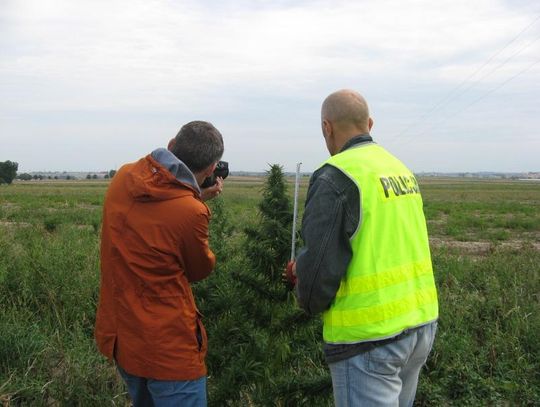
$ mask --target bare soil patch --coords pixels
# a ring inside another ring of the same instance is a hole
[[[481,255],[487,255],[494,251],[496,248],[508,249],[512,249],[514,250],[526,247],[532,247],[536,250],[540,251],[540,242],[536,241],[534,242],[525,240],[517,239],[508,240],[503,242],[477,241],[458,241],[453,239],[434,237],[430,237],[430,246],[438,248],[458,249],[462,254]]]
[[[89,210],[93,210],[101,208],[101,205],[96,204],[80,203],[76,205],[78,209],[79,208]]]
[[[28,227],[32,225],[31,223],[25,222],[4,221],[0,221],[0,226],[11,227]]]
[[[448,222],[449,215],[444,213],[442,213],[435,219],[428,219],[427,222],[428,224],[435,225],[446,225]]]

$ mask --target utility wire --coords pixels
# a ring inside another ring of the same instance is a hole
[[[461,109],[455,112],[451,115],[445,117],[441,120],[433,124],[428,128],[421,132],[413,136],[415,137],[421,137],[436,126],[437,126],[446,122],[450,119],[455,117],[479,102],[504,86],[511,81],[520,76],[524,74],[535,66],[540,64],[540,59],[534,62],[524,69],[513,75],[507,79],[483,94],[479,97]]]
[[[425,134],[429,130],[433,129],[435,126],[445,122],[450,118],[452,118],[471,107],[512,80],[528,71],[540,62],[539,60],[509,78],[483,94],[471,103],[453,113],[447,115],[437,122],[432,124],[425,130],[416,134],[417,137]],[[473,83],[461,92],[458,96],[463,94],[473,86],[492,74],[508,63],[509,61],[531,45],[540,39],[540,36],[520,49],[481,78]],[[410,139],[415,136],[414,134],[410,132],[401,137],[399,141],[405,141]]]
[[[539,15],[531,22],[494,54],[477,69],[452,90],[444,97],[436,103],[424,113],[420,115],[420,117],[407,126],[396,135],[388,139],[392,139],[401,136],[406,133],[411,129],[418,126],[428,115],[439,109],[444,105],[448,104],[449,101],[455,97],[457,92],[475,76],[480,72],[499,55],[519,38],[519,37],[540,20],[540,15]],[[501,64],[487,75],[474,82],[463,91],[458,94],[458,97],[464,93],[477,83],[497,70],[507,63],[511,58],[516,56],[517,52]],[[540,37],[538,37],[517,53],[519,53],[537,41]]]
[[[463,108],[454,113],[451,117],[453,117],[461,113],[477,103],[483,99],[501,88],[511,81],[520,76],[524,74],[535,66],[540,63],[540,59],[529,65],[529,66],[515,74],[487,92],[485,93]]]
[[[540,35],[533,40],[524,46],[520,48],[515,52],[497,65],[490,71],[485,74],[473,82],[459,93],[456,97],[461,96],[477,84],[491,75],[503,67],[511,60],[528,48],[533,44],[539,40],[540,40]]]

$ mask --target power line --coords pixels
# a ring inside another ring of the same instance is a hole
[[[540,35],[538,37],[519,49],[507,58],[496,66],[490,71],[478,79],[471,83],[462,91],[455,97],[460,96],[466,92],[486,78],[490,76],[497,71],[503,67],[511,60],[528,48],[540,39]]]
[[[527,72],[535,66],[540,63],[540,59],[531,64],[526,68],[513,75],[498,85],[482,95],[466,106],[450,117],[452,117],[463,112],[483,99],[496,91],[504,86],[511,81]]]
[[[513,75],[507,79],[483,94],[479,97],[461,109],[455,112],[451,115],[445,117],[441,120],[436,123],[432,124],[429,128],[421,132],[416,134],[415,137],[419,137],[422,136],[434,128],[434,127],[446,122],[450,119],[455,117],[479,102],[488,96],[501,88],[511,81],[520,76],[524,74],[535,66],[540,64],[540,59],[534,62],[524,69]]]
[[[540,15],[539,15],[531,22],[494,54],[477,69],[452,90],[444,97],[436,103],[424,113],[420,115],[417,119],[407,126],[396,135],[389,138],[392,139],[398,137],[401,139],[401,136],[417,125],[423,122],[426,117],[435,111],[440,109],[444,105],[448,104],[449,101],[456,97],[456,93],[475,76],[480,72],[500,54],[520,37],[540,19]],[[539,36],[516,53],[499,65],[487,75],[485,75],[460,92],[457,96],[461,96],[473,86],[493,73],[509,62],[509,60],[516,56],[535,42],[540,38]]]

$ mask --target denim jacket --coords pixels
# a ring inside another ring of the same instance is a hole
[[[328,309],[336,293],[345,274],[352,256],[350,238],[356,230],[361,219],[360,192],[354,182],[341,171],[330,165],[324,165],[312,174],[308,191],[301,231],[304,244],[297,257],[296,271],[298,278],[298,283],[296,289],[299,305],[310,315],[318,314]],[[374,143],[370,135],[361,135],[353,138],[347,142],[341,151],[348,149],[361,143]]]
[[[328,309],[336,294],[342,279],[345,275],[352,256],[350,239],[361,221],[360,191],[354,182],[341,171],[331,165],[324,165],[313,173],[310,181],[301,230],[304,244],[297,257],[296,270],[298,278],[296,293],[300,307],[311,315],[319,314]],[[367,344],[349,345],[326,345],[324,350],[328,362],[334,361],[352,356],[350,352],[356,353]],[[371,136],[365,134],[354,137],[345,144],[342,151],[362,143],[373,143]]]

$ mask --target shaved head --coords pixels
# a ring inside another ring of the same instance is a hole
[[[339,153],[345,144],[351,139],[356,136],[363,135],[369,135],[374,121],[370,118],[368,106],[364,98],[358,93],[352,90],[346,89],[342,89],[331,94],[324,100],[321,110],[321,125],[327,148],[331,155]]]
[[[326,120],[343,129],[356,129],[369,132],[369,111],[367,103],[361,95],[353,90],[343,89],[329,95],[322,104],[321,115],[322,120]]]

